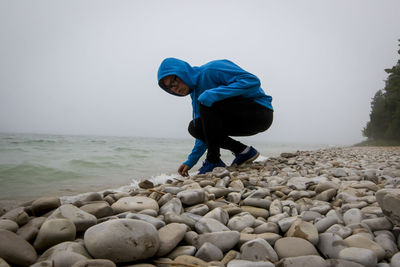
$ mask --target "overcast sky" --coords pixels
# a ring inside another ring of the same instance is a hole
[[[371,99],[377,90],[382,89],[387,75],[383,70],[395,65],[399,57],[398,53],[400,0],[341,0],[331,1],[317,0],[287,1],[254,0],[250,1],[189,1],[146,0],[140,1],[67,0],[29,1],[0,0],[0,132],[9,132],[170,137],[189,137],[187,126],[192,114],[190,97],[182,98],[167,94],[158,87],[156,76],[159,65],[165,57],[175,57],[186,61],[193,66],[199,66],[211,60],[227,58],[259,77],[265,92],[273,97],[274,123],[268,131],[257,136],[257,140],[268,142],[350,144],[363,140],[361,131],[369,119]]]

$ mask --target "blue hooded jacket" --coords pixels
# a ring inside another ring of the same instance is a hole
[[[174,58],[166,58],[161,64],[158,71],[158,85],[167,92],[174,95],[179,96],[164,86],[162,79],[167,76],[172,75],[178,76],[190,89],[190,96],[192,100],[193,114],[193,119],[199,118],[200,114],[199,109],[200,103],[206,106],[211,107],[213,103],[232,97],[240,97],[253,99],[257,103],[273,111],[271,103],[272,97],[265,94],[263,90],[260,86],[260,81],[256,76],[244,70],[229,60],[215,60],[198,67],[192,67],[187,62]],[[194,147],[184,164],[192,168],[198,161],[207,149],[206,144],[200,140],[196,139]]]

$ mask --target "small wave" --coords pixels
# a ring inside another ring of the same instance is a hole
[[[54,140],[38,139],[36,140],[30,140],[14,141],[9,142],[12,144],[23,144],[27,145],[32,144],[54,144],[58,142]]]
[[[74,159],[69,161],[69,164],[75,167],[92,168],[121,168],[126,167],[122,165],[117,163],[107,161],[105,162],[96,162],[84,160],[78,160]]]

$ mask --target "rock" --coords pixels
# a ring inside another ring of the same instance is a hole
[[[23,239],[13,232],[6,230],[0,229],[0,258],[4,259],[8,263],[14,265],[28,266],[33,264],[37,258],[37,254],[35,250],[27,241]]]
[[[361,210],[357,208],[353,208],[346,211],[343,216],[343,219],[346,225],[352,224],[359,223],[363,220],[363,214]]]
[[[112,262],[112,261],[104,259],[87,259],[85,260],[81,260],[73,264],[71,267],[116,267],[115,263]]]
[[[172,251],[183,238],[186,232],[188,227],[184,224],[176,223],[172,223],[164,226],[158,230],[158,233],[160,242],[159,249],[156,254],[156,256],[161,257],[166,255]]]
[[[11,220],[15,222],[20,226],[24,225],[25,224],[29,221],[29,217],[27,213],[25,211],[24,207],[19,207],[6,212],[2,217],[1,215],[0,220],[2,219],[6,219]]]
[[[212,210],[206,214],[205,213],[204,218],[211,218],[215,219],[219,221],[223,224],[225,225],[227,224],[229,219],[229,215],[227,211],[224,209],[219,207]]]
[[[271,203],[271,201],[266,199],[260,199],[252,197],[246,197],[248,198],[244,199],[242,205],[247,206],[251,206],[261,208],[267,210],[269,210]]]
[[[332,216],[328,216],[318,221],[314,224],[317,229],[319,233],[323,232],[333,225],[337,223],[338,223],[338,219]]]
[[[282,219],[278,221],[278,224],[282,232],[286,232],[297,219],[297,216],[293,216],[295,217],[287,217]]]
[[[400,267],[400,252],[399,252],[394,255],[393,256],[390,261],[390,263],[391,267]]]
[[[287,231],[285,236],[290,237],[297,237],[302,238],[309,241],[310,242],[314,245],[318,245],[317,244],[319,240],[318,231],[317,229],[312,223],[300,220],[296,220],[291,226],[288,231]]]
[[[32,211],[33,215],[38,216],[42,215],[57,208],[62,205],[61,204],[60,199],[56,197],[41,197],[33,202],[32,205]]]
[[[314,246],[308,241],[304,239],[295,237],[283,237],[285,238],[278,239],[275,243],[274,248],[279,257],[280,258],[295,257],[299,256],[314,255],[319,255]]]
[[[41,227],[34,243],[34,246],[37,251],[41,251],[46,249],[54,245],[61,243],[65,241],[71,241],[75,240],[76,232],[76,227],[72,222],[67,219],[51,219],[46,221],[45,221]]]
[[[17,223],[11,220],[7,219],[1,219],[0,222],[0,229],[7,230],[13,232],[17,232],[17,231],[19,227]]]
[[[0,258],[0,267],[10,267],[10,266],[4,259]]]
[[[387,234],[379,234],[375,237],[374,241],[379,245],[385,250],[385,258],[388,259],[390,258],[399,251],[396,244],[392,238],[392,237]]]
[[[204,204],[199,204],[186,208],[187,213],[188,212],[202,216],[206,214],[209,210],[208,206]]]
[[[322,254],[327,258],[331,258],[333,259],[338,258],[339,252],[343,249],[347,248],[348,246],[339,235],[331,233],[324,233],[319,235],[319,241],[317,245],[317,247]]]
[[[350,247],[364,248],[372,251],[376,254],[377,258],[378,261],[382,260],[385,256],[385,252],[383,248],[380,245],[373,241],[359,234],[354,234],[356,235],[349,236],[348,238],[344,239],[344,242]]]
[[[304,221],[313,221],[313,222],[323,217],[319,212],[313,211],[304,211],[300,214],[300,218]]]
[[[181,201],[177,198],[173,198],[167,202],[160,208],[159,213],[159,214],[164,215],[169,212],[171,212],[177,214],[181,214],[183,211],[183,209]]]
[[[196,204],[203,203],[205,198],[205,194],[204,189],[189,189],[191,190],[186,190],[182,191],[177,194],[177,198],[181,200],[182,204],[191,206]]]
[[[63,258],[61,257],[57,257],[57,253],[58,255],[60,253],[65,255],[65,252],[71,252],[73,255],[78,254],[86,258],[91,258],[91,257],[88,253],[82,243],[67,241],[62,243],[61,243],[52,247],[48,249],[38,258],[37,262],[45,262],[54,260],[56,258]]]
[[[337,190],[335,189],[329,189],[327,190],[326,190],[322,192],[315,197],[316,200],[327,201],[333,200],[332,199],[336,194]]]
[[[47,219],[47,220],[56,219],[67,219],[74,223],[77,231],[84,231],[97,223],[97,219],[95,216],[83,211],[76,207],[70,204],[65,204],[56,209]]]
[[[247,242],[242,245],[240,249],[241,255],[241,259],[245,260],[256,261],[263,261],[267,260],[273,262],[277,262],[279,259],[277,254],[268,242],[260,238],[258,238]]]
[[[308,255],[308,256],[288,257],[283,259],[276,264],[277,267],[301,267],[305,266],[310,267],[328,267],[327,263],[322,257],[314,255]]]
[[[368,249],[362,248],[353,247],[349,247],[344,249],[339,252],[339,259],[347,260],[359,263],[363,266],[368,267],[375,267],[377,263],[377,258],[376,254],[372,251]]]
[[[52,266],[63,267],[69,267],[80,261],[87,260],[87,258],[82,255],[81,254],[69,251],[61,251],[51,256],[51,260]]]
[[[35,239],[39,231],[39,229],[45,221],[48,218],[42,217],[36,217],[31,220],[26,224],[19,228],[16,233],[24,239],[29,242]]]
[[[364,266],[360,264],[355,262],[341,259],[327,259],[326,261],[329,267],[362,267]]]
[[[240,232],[245,228],[247,227],[251,227],[254,223],[255,219],[250,213],[246,212],[242,212],[232,217],[229,221],[227,225],[227,227],[231,230],[232,230]]]
[[[84,237],[85,245],[91,255],[96,258],[108,259],[116,263],[134,261],[149,258],[156,254],[159,248],[159,238],[157,230],[152,224],[134,219],[121,219],[117,220],[112,220],[93,226],[86,231]]]
[[[243,212],[247,212],[254,216],[255,218],[260,217],[265,218],[265,219],[269,217],[269,213],[268,210],[261,208],[254,207],[250,206],[241,206],[241,208]]]
[[[352,234],[352,229],[339,224],[334,224],[325,231],[325,233],[331,233],[336,234],[343,238],[343,239],[346,238]]]
[[[334,177],[344,177],[348,176],[348,175],[345,169],[341,168],[334,168],[330,170],[332,171],[331,172]]]
[[[97,218],[101,218],[109,216],[112,216],[114,213],[113,209],[111,207],[107,202],[103,201],[99,202],[91,203],[81,206],[80,209],[88,213],[93,215]]]
[[[227,267],[265,267],[272,267],[276,266],[272,263],[267,261],[261,261],[257,262],[245,260],[240,260],[236,259],[231,261],[227,264]]]
[[[182,255],[175,258],[174,262],[177,262],[182,263],[188,265],[203,266],[207,266],[208,264],[204,261],[193,256],[186,255]]]
[[[196,252],[196,248],[193,246],[179,246],[175,248],[167,257],[171,259],[174,259],[179,256],[184,255],[188,255],[193,256]]]
[[[281,214],[282,212],[282,205],[279,199],[275,199],[274,202],[273,200],[269,207],[269,212],[271,216],[278,215],[276,214]]]
[[[197,237],[194,246],[199,247],[206,242],[212,243],[214,245],[219,248],[222,252],[226,252],[233,248],[239,241],[240,236],[239,232],[235,231],[220,231],[222,232],[217,232],[201,234]]]
[[[393,224],[398,225],[400,224],[400,189],[383,189],[376,192],[376,199],[384,214]]]
[[[211,243],[207,242],[203,243],[196,253],[195,256],[196,257],[203,260],[207,262],[212,261],[218,261],[222,259],[223,258],[223,254],[221,250],[217,247]]]
[[[361,222],[364,223],[370,227],[371,231],[386,230],[392,230],[393,228],[393,224],[385,217],[379,217],[381,218],[366,219]]]
[[[209,233],[223,231],[230,231],[230,229],[220,222],[214,219],[210,218],[204,218],[204,217],[198,221],[195,225],[195,228],[197,232],[201,234],[205,233]]]
[[[185,224],[191,228],[195,228],[196,220],[197,219],[194,219],[190,216],[188,215],[191,213],[178,214],[171,212],[169,212],[164,215],[164,219],[165,223],[169,224],[170,223],[181,223]]]
[[[157,212],[159,211],[159,207],[157,202],[153,199],[148,197],[142,196],[136,196],[132,197],[123,197],[113,204],[111,206],[114,211],[114,214],[116,214],[128,211],[133,212],[139,212],[146,209],[151,209],[156,211]]]
[[[152,182],[148,180],[144,180],[142,181],[137,185],[141,188],[146,189],[154,188],[154,186],[153,182]]]
[[[276,223],[268,222],[260,225],[255,228],[254,229],[254,234],[267,233],[267,232],[274,233],[278,234],[279,232],[279,227]]]
[[[144,221],[150,223],[157,229],[161,228],[161,227],[165,226],[165,222],[159,219],[148,215],[135,213],[130,213],[128,214],[127,214],[126,218],[131,219],[135,219]]]

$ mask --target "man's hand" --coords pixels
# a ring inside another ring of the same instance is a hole
[[[186,177],[189,175],[188,172],[190,169],[190,167],[186,166],[188,165],[183,164],[178,168],[178,172],[181,176]]]

